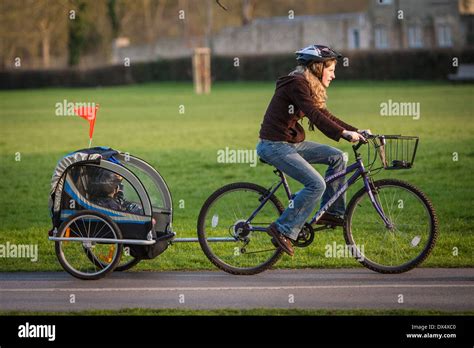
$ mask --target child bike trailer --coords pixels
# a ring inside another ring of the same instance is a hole
[[[152,259],[164,252],[175,235],[172,229],[172,199],[167,185],[159,173],[149,164],[134,156],[107,147],[96,147],[76,151],[65,156],[58,163],[52,176],[49,206],[53,226],[49,233],[49,239],[55,242],[55,251],[58,259],[63,268],[72,275],[81,279],[98,279],[115,270],[121,271],[129,269],[144,259]]]

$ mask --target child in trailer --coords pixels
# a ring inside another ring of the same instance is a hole
[[[88,187],[89,199],[96,204],[100,205],[101,207],[108,208],[113,210],[142,215],[144,214],[143,208],[139,203],[128,201],[124,198],[123,185],[122,183],[123,179],[120,175],[114,173],[108,170],[100,168],[90,167],[88,170],[89,182]],[[171,232],[164,231],[157,231],[157,240],[164,241],[174,238],[175,234]],[[152,221],[153,226],[157,225],[157,221],[153,216]]]
[[[140,204],[133,202],[125,201],[123,191],[122,177],[108,170],[100,168],[90,167],[88,170],[89,182],[88,189],[88,193],[91,201],[101,206],[109,209],[143,215],[143,209]]]

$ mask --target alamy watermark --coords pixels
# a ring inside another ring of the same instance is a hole
[[[56,325],[41,325],[31,324],[27,321],[24,325],[19,325],[18,330],[18,338],[46,338],[50,341],[55,341],[56,333]]]
[[[36,262],[38,259],[38,244],[25,245],[27,244],[14,244],[7,241],[5,244],[0,244],[0,258],[29,258],[31,262]]]
[[[360,261],[364,261],[364,244],[357,247],[353,246],[355,245],[337,244],[335,241],[331,244],[326,244],[325,249],[325,258],[355,258]]]
[[[411,117],[415,120],[419,120],[420,116],[420,102],[401,102],[393,101],[390,99],[386,102],[382,102],[380,105],[380,116],[406,116]]]
[[[230,149],[228,146],[224,149],[219,149],[217,152],[217,163],[241,163],[248,164],[252,167],[255,167],[257,163],[257,154],[256,150],[244,149]]]
[[[71,102],[65,99],[61,102],[57,102],[55,105],[55,116],[68,116],[87,115],[92,115],[96,108],[96,104],[93,102]]]

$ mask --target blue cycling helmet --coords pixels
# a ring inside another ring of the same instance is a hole
[[[312,63],[323,62],[332,59],[341,59],[343,56],[337,52],[326,46],[322,45],[312,45],[295,52],[298,63],[304,66],[308,66]]]

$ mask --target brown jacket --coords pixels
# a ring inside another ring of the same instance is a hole
[[[260,134],[260,138],[273,141],[286,141],[292,143],[302,142],[305,138],[305,133],[303,127],[297,122],[305,116],[309,119],[311,130],[315,126],[328,137],[338,142],[344,130],[357,131],[357,128],[345,123],[334,116],[326,109],[316,107],[312,98],[310,86],[302,74],[295,74],[281,77],[277,80],[275,93],[268,107],[261,125]]]

